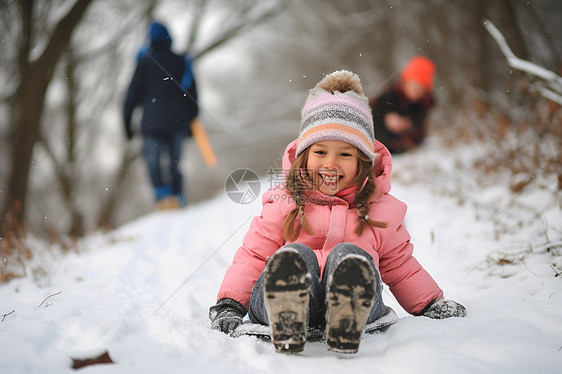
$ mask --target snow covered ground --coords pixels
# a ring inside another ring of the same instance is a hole
[[[383,298],[402,318],[385,332],[365,336],[357,355],[345,355],[329,352],[323,343],[308,343],[302,353],[290,356],[276,354],[271,344],[248,337],[233,339],[210,329],[207,315],[225,271],[251,220],[260,210],[260,199],[246,205],[234,204],[224,192],[210,201],[176,211],[150,214],[109,233],[93,235],[79,242],[77,250],[65,253],[36,241],[30,245],[46,248],[29,266],[28,276],[0,285],[0,373],[71,373],[72,358],[94,357],[107,350],[115,364],[89,366],[79,370],[85,373],[285,373],[304,372],[327,373],[540,373],[562,373],[562,275],[554,276],[562,270],[562,220],[559,194],[555,195],[557,180],[542,179],[518,195],[510,195],[507,183],[497,182],[484,189],[478,188],[470,175],[458,165],[475,150],[456,149],[453,157],[435,149],[428,149],[395,158],[393,194],[409,205],[406,223],[415,246],[415,255],[445,291],[446,296],[464,304],[469,312],[466,319],[437,320],[406,315],[387,290]],[[264,179],[262,192],[269,184]],[[557,244],[548,249],[546,242]]]

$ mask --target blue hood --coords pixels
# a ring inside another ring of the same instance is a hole
[[[171,37],[166,27],[162,24],[158,22],[153,22],[149,27],[148,32],[148,36],[152,45],[157,44],[166,45],[170,47],[172,43]]]

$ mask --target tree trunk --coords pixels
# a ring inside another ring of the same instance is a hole
[[[41,118],[47,89],[55,68],[62,54],[69,46],[71,35],[86,11],[92,0],[77,0],[71,9],[60,21],[49,36],[49,43],[38,60],[30,61],[30,40],[34,40],[31,26],[34,1],[20,1],[20,7],[22,18],[23,31],[19,51],[19,61],[18,65],[20,84],[12,100],[12,130],[10,136],[10,148],[9,153],[10,161],[13,166],[8,179],[6,197],[1,213],[5,217],[23,225],[29,173],[32,165],[33,149],[39,138]],[[6,216],[11,209],[13,214],[8,217]],[[16,206],[21,208],[13,210]]]

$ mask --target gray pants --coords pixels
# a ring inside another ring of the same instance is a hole
[[[371,323],[381,317],[385,311],[385,307],[382,298],[382,283],[380,274],[374,263],[373,258],[366,252],[356,245],[349,243],[342,243],[333,248],[327,259],[323,276],[321,279],[319,265],[315,254],[308,246],[298,243],[293,243],[282,248],[290,248],[297,251],[302,257],[312,277],[311,282],[309,309],[309,326],[323,328],[325,324],[324,318],[326,307],[325,297],[327,280],[335,269],[337,264],[344,258],[349,255],[359,255],[365,257],[372,265],[374,270],[376,281],[376,294],[373,306],[370,314],[367,323]],[[255,284],[252,290],[248,314],[251,321],[258,324],[269,325],[264,298],[264,273],[262,273]]]

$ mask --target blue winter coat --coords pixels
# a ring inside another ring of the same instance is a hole
[[[132,113],[136,106],[142,105],[143,111],[141,126],[141,131],[144,136],[156,136],[165,137],[183,133],[191,136],[190,123],[198,114],[197,93],[196,84],[191,67],[191,60],[186,56],[177,55],[170,50],[171,39],[164,27],[164,39],[160,29],[160,34],[151,31],[151,44],[140,51],[137,58],[137,65],[128,89],[123,109],[124,123],[127,134],[130,138],[133,133],[131,126]]]

